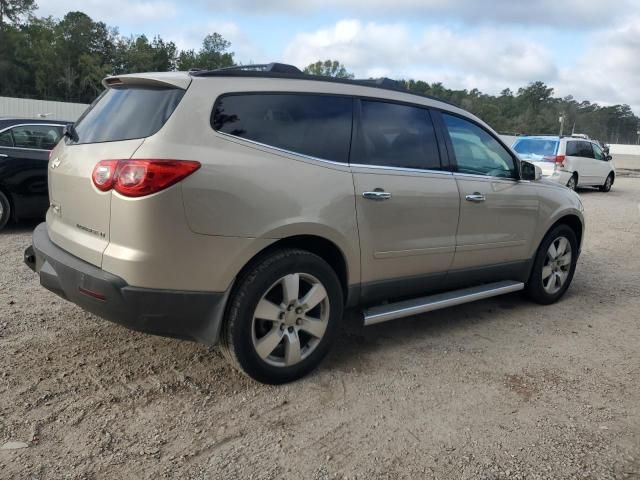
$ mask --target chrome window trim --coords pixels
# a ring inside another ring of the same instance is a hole
[[[477,174],[472,174],[456,172],[453,172],[454,176],[462,176],[475,178],[482,179],[486,179],[494,181],[498,180],[499,181],[514,182],[516,183],[522,181],[521,179],[517,179],[512,177],[500,177],[492,176]]]
[[[302,159],[325,163],[342,167],[365,168],[395,171],[413,173],[424,173],[444,175],[452,175],[454,172],[443,170],[417,169],[398,167],[358,164],[353,164],[333,161],[307,155],[255,141],[223,132],[213,130],[218,134],[225,137],[238,140],[262,147],[272,149],[278,152],[301,157]]]
[[[272,149],[278,152],[297,156],[303,159],[310,160],[316,162],[321,162],[333,165],[344,167],[349,167],[349,162],[339,162],[320,158],[296,152],[248,139],[241,137],[216,130],[213,131],[217,134],[232,139],[236,139],[245,142],[262,147]]]
[[[61,124],[37,123],[19,123],[21,124],[17,124],[11,125],[0,130],[0,133],[4,133],[6,131],[17,127],[26,126],[47,126],[60,127],[64,128],[65,124]]]
[[[367,168],[385,170],[404,172],[413,173],[424,173],[444,175],[453,175],[453,172],[446,170],[419,169],[417,169],[406,167],[397,167],[377,165],[357,164],[348,164],[352,167],[359,168]]]

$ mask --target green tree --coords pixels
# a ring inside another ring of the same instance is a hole
[[[220,68],[229,67],[234,65],[234,53],[228,51],[232,44],[217,33],[213,33],[205,37],[201,48],[197,53],[193,50],[182,51],[178,56],[177,63],[178,70],[186,70],[198,68],[211,70]]]
[[[25,16],[29,16],[33,12],[36,7],[34,0],[0,0],[0,30],[4,29],[5,24],[14,23],[12,24],[19,23]]]
[[[340,78],[353,79],[354,75],[346,70],[345,66],[336,60],[326,60],[313,63],[304,68],[304,73],[313,75]]]

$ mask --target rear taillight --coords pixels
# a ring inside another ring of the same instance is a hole
[[[544,155],[543,160],[548,162],[552,162],[560,166],[564,166],[563,161],[564,163],[565,157],[566,159],[565,155],[553,155],[551,156],[545,156]]]
[[[201,165],[198,161],[176,160],[132,159],[128,160],[102,160],[95,166],[92,176],[93,183],[100,191],[107,191],[113,188],[117,192],[128,197],[139,197],[152,194],[162,190],[178,182],[197,170]]]

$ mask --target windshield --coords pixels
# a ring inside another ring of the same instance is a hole
[[[107,142],[143,138],[155,134],[165,123],[173,112],[184,95],[184,90],[176,88],[167,88],[131,86],[121,86],[108,89],[100,95],[96,101],[88,108],[75,125],[77,144]]]
[[[517,140],[513,147],[514,150],[519,154],[527,155],[546,156],[551,156],[556,155],[559,143],[558,140],[548,139],[525,138]]]

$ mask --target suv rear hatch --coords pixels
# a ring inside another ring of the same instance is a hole
[[[555,170],[558,160],[557,154],[560,141],[556,138],[537,138],[525,137],[519,139],[514,143],[513,148],[521,159],[535,164],[540,167],[544,176],[549,176],[553,174]]]
[[[49,196],[51,205],[47,215],[48,234],[53,242],[70,253],[96,266],[101,267],[103,253],[109,242],[112,191],[100,191],[92,182],[92,174],[96,164],[102,160],[129,160],[146,138],[158,132],[166,122],[181,100],[191,80],[187,74],[169,74],[149,74],[108,77],[103,83],[106,89],[83,114],[66,136],[52,152],[49,164]]]

